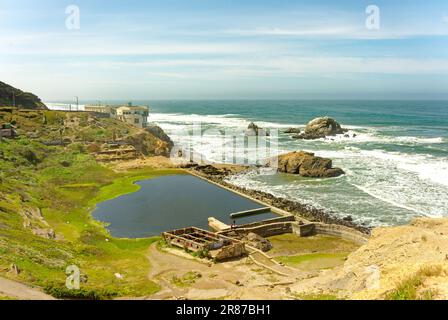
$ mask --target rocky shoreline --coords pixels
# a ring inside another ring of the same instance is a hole
[[[243,167],[237,171],[228,169],[225,165],[218,165],[221,167],[216,167],[212,165],[200,165],[193,163],[182,165],[181,167],[223,186],[241,193],[293,214],[301,218],[316,222],[320,222],[328,224],[333,224],[342,225],[359,231],[365,234],[370,234],[372,228],[358,224],[352,221],[351,216],[343,219],[335,217],[331,213],[321,209],[316,208],[310,205],[286,199],[281,197],[277,197],[269,193],[245,188],[237,186],[226,181],[231,175],[250,170],[257,170],[252,167]]]

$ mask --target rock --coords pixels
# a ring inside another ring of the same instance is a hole
[[[191,162],[184,163],[179,166],[180,168],[187,169],[194,168],[199,166],[196,162],[190,161]]]
[[[64,160],[59,163],[64,167],[70,167],[71,165],[72,164],[68,161]]]
[[[226,169],[225,168],[221,169],[211,165],[197,165],[192,167],[195,170],[207,175],[216,176],[225,176],[229,175],[230,172]]]
[[[10,269],[10,271],[16,275],[19,275],[20,274],[20,270],[18,266],[15,264],[11,264]]]
[[[123,275],[122,275],[119,273],[115,273],[114,276],[118,279],[123,279]]]
[[[28,227],[32,228],[32,230],[33,234],[44,238],[52,240],[56,239],[56,234],[54,230],[53,229],[43,228],[38,228],[34,227],[34,229],[31,225]]]
[[[88,275],[85,274],[81,274],[80,277],[80,282],[85,284],[86,283],[88,282]]]
[[[291,128],[293,127],[287,129],[283,132],[285,133],[290,134],[300,134],[301,132],[302,131],[298,128]]]
[[[278,156],[278,171],[281,172],[293,174],[298,174],[305,177],[336,177],[345,174],[343,170],[339,168],[332,168],[332,160],[327,158],[317,157],[312,153],[300,151],[294,152]]]
[[[162,140],[149,131],[145,131],[129,136],[125,139],[126,143],[133,146],[138,152],[146,156],[169,156],[172,147],[170,143]]]
[[[256,123],[251,122],[248,127],[245,133],[248,136],[269,136],[269,134],[266,130],[261,128],[255,124]]]
[[[170,148],[171,149],[174,145],[173,141],[171,139],[163,130],[163,129],[156,125],[149,125],[146,129],[146,131],[150,132],[153,135],[163,141],[167,143]]]
[[[304,133],[295,136],[292,138],[301,139],[314,139],[323,138],[327,136],[332,136],[345,133],[347,130],[342,128],[338,122],[332,118],[328,117],[322,117],[311,120],[307,125]]]
[[[24,92],[5,83],[0,82],[0,106],[13,106],[15,102],[15,106],[25,109],[44,109],[44,110],[48,109],[44,103],[35,95],[31,93]]]
[[[243,237],[242,241],[247,243],[251,246],[256,248],[264,252],[265,252],[269,251],[272,247],[272,245],[269,240],[266,239],[254,233],[250,232],[244,237]]]

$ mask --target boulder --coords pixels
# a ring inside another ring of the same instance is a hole
[[[308,123],[305,129],[304,133],[295,136],[292,138],[301,139],[316,139],[323,138],[327,136],[332,136],[345,133],[347,130],[342,128],[340,124],[334,119],[329,117],[321,117],[313,120]]]
[[[250,232],[241,240],[251,246],[256,248],[264,252],[266,252],[272,249],[272,245],[269,240],[266,239],[254,233]]]
[[[293,152],[286,154],[278,156],[278,171],[281,172],[293,174],[297,174],[304,177],[336,177],[345,174],[343,170],[339,168],[332,168],[332,160],[327,158],[317,157],[312,153],[301,151]]]

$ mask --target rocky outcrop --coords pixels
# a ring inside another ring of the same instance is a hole
[[[170,148],[171,149],[174,145],[173,141],[171,139],[163,130],[163,129],[156,125],[151,125],[147,127],[146,130],[147,131],[159,139],[167,143]]]
[[[418,300],[422,299],[447,300],[448,293],[448,218],[416,218],[408,225],[374,228],[368,242],[357,250],[349,255],[342,268],[325,272],[320,276],[295,286],[291,289],[303,290],[309,287],[316,291],[333,292],[338,292],[351,299],[359,300],[382,299],[407,299]]]
[[[231,172],[229,169],[225,168],[219,168],[215,166],[211,165],[200,165],[196,163],[190,163],[192,162],[180,165],[181,168],[188,169],[192,169],[203,174],[210,176],[228,176]]]
[[[0,82],[0,106],[16,106],[23,109],[48,109],[42,101],[35,95],[31,93],[24,92],[5,83]]]
[[[171,149],[171,147],[169,143],[162,140],[155,136],[151,132],[145,131],[134,135],[130,136],[125,139],[126,143],[132,145],[136,150],[138,152],[146,156],[169,156]]]
[[[297,174],[304,177],[336,177],[345,174],[343,170],[339,168],[332,168],[332,160],[327,158],[318,157],[311,153],[301,151],[297,152],[293,152],[286,154],[278,156],[278,171],[281,172],[293,174]]]
[[[31,230],[33,234],[48,239],[56,239],[56,235],[55,230],[51,229],[49,225],[43,217],[40,209],[36,207],[27,206],[23,206],[19,212],[22,217],[23,221],[23,227]]]
[[[301,132],[302,131],[298,128],[294,128],[293,127],[286,129],[284,132],[284,133],[289,134],[300,134]]]
[[[308,123],[305,129],[304,133],[295,136],[292,138],[301,139],[308,139],[306,140],[323,138],[327,136],[332,136],[345,133],[347,130],[342,128],[340,124],[334,119],[329,117],[321,117],[313,120]]]
[[[248,127],[245,133],[248,136],[269,136],[269,132],[268,132],[264,129],[259,127],[259,126],[252,122],[251,122]]]

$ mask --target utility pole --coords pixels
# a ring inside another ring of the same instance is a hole
[[[13,98],[13,106],[15,109],[16,105],[15,98],[15,93],[13,90],[12,94]]]

